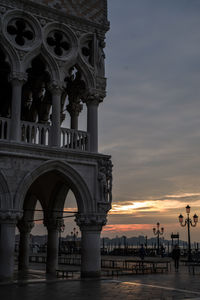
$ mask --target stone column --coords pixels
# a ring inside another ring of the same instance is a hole
[[[29,258],[30,240],[30,233],[33,227],[34,227],[34,223],[33,222],[29,222],[23,219],[18,221],[17,226],[19,230],[20,234],[19,252],[18,263],[18,268],[19,270],[24,272],[28,270],[29,264]]]
[[[21,107],[22,91],[22,87],[25,82],[26,82],[27,78],[27,74],[25,73],[13,73],[10,78],[10,79],[12,86],[12,96],[11,111],[11,115],[10,134],[10,139],[13,140],[20,142],[21,140],[21,123],[20,125],[21,119]]]
[[[52,97],[52,117],[51,136],[51,146],[60,146],[60,138],[61,140],[60,133],[60,122],[61,104],[61,99],[62,91],[61,84],[56,82],[54,82],[49,85],[49,90],[51,91]]]
[[[62,219],[51,218],[53,219],[48,219],[45,225],[47,228],[48,232],[47,251],[47,255],[46,272],[53,275],[57,272],[56,271],[58,264],[59,236],[59,232],[64,223]]]
[[[0,210],[0,280],[8,280],[12,278],[14,270],[14,261],[15,241],[15,233],[16,223],[21,216],[21,214],[19,211],[9,210]]]
[[[71,119],[71,129],[79,130],[78,129],[78,119],[79,115],[82,110],[83,106],[81,103],[72,103],[74,102],[67,104],[67,111],[69,112]]]
[[[90,137],[90,149],[88,149],[92,152],[98,152],[98,109],[99,103],[103,101],[103,98],[105,95],[97,93],[88,93],[84,98],[85,103],[86,101],[87,109],[87,132],[89,133]]]
[[[91,214],[89,215],[81,214],[76,216],[76,223],[80,228],[82,236],[81,239],[81,277],[100,277],[101,273],[101,266],[100,237],[102,226],[106,224],[106,214]]]

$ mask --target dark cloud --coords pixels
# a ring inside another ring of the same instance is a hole
[[[114,165],[114,201],[126,201],[132,198],[144,199],[150,197],[160,198],[164,195],[182,192],[200,192],[200,161],[199,157],[200,149],[200,103],[199,99],[200,91],[200,62],[199,58],[200,40],[199,30],[200,26],[200,2],[195,0],[133,0],[109,0],[109,17],[111,24],[111,29],[107,36],[107,46],[106,55],[107,59],[108,95],[105,101],[101,106],[99,114],[100,124],[100,139],[101,151],[112,154]]]

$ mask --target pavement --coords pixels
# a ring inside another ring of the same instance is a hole
[[[189,272],[188,267],[182,265],[177,273],[173,268],[168,272],[154,274],[126,275],[115,277],[104,277],[100,279],[81,279],[78,277],[67,279],[58,279],[46,278],[42,270],[38,271],[32,271],[26,279],[20,280],[16,280],[12,282],[0,284],[0,299],[3,300],[48,300],[73,300],[77,299],[84,300],[106,300],[110,299],[115,300],[137,300],[156,300],[187,299],[200,300],[200,269],[194,276],[192,272]]]

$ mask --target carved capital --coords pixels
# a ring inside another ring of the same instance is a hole
[[[74,102],[70,103],[67,105],[67,110],[71,116],[76,115],[74,116],[79,116],[79,114],[82,110],[83,109],[83,105],[80,103],[72,103]]]
[[[96,214],[98,213],[93,213],[95,214],[77,214],[75,218],[76,225],[77,224],[80,228],[82,230],[96,230],[98,231],[102,229],[102,225],[103,227],[105,225],[107,221],[107,217],[106,214],[102,213]]]
[[[104,93],[100,91],[95,90],[95,91],[86,92],[83,97],[82,99],[84,103],[85,102],[88,105],[99,105],[99,103],[103,102],[104,96],[105,98],[105,93]]]
[[[34,226],[34,222],[30,222],[23,219],[22,219],[18,221],[17,226],[19,230],[20,233],[30,233]]]
[[[0,210],[0,223],[17,223],[18,220],[22,217],[23,213],[22,211],[12,210]]]
[[[59,232],[62,232],[65,226],[64,224],[64,220],[60,218],[50,218],[44,221],[44,226],[46,226],[48,230],[55,230]]]
[[[17,83],[22,85],[23,84],[27,81],[28,77],[28,74],[27,73],[19,72],[15,72],[11,73],[9,77],[9,81],[13,82],[17,84]]]
[[[48,89],[53,95],[57,95],[60,96],[63,92],[63,84],[61,82],[57,81],[52,81],[52,82],[48,84]]]

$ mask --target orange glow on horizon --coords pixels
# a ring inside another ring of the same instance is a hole
[[[103,231],[106,232],[118,231],[122,232],[143,230],[147,230],[152,229],[152,224],[111,224],[113,225],[108,225],[104,226]]]

